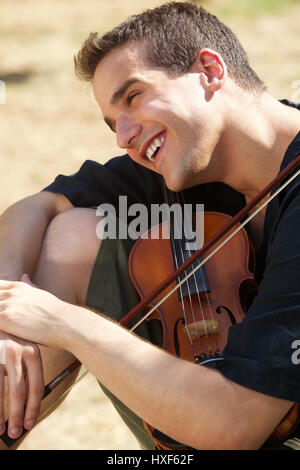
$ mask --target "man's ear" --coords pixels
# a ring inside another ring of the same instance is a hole
[[[227,75],[227,69],[226,65],[223,60],[221,55],[210,49],[206,48],[201,50],[200,50],[197,56],[195,67],[200,73],[200,80],[202,85],[205,89],[211,93],[218,91],[224,85]]]

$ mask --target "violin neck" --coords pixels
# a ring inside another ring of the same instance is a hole
[[[174,269],[177,269],[195,253],[200,249],[193,223],[193,217],[183,210],[184,200],[183,192],[177,193],[172,192],[165,187],[165,203],[170,206],[176,204],[180,205],[181,209],[177,212],[170,212],[170,217],[168,221],[171,247],[173,257]],[[206,292],[210,292],[210,288],[204,265],[202,266],[186,282],[182,284],[181,288],[177,290],[180,301],[181,300],[195,294]],[[179,282],[187,276],[195,267],[201,263],[201,256],[196,262],[177,278],[177,282]]]

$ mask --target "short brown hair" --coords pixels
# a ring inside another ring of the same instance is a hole
[[[210,48],[221,54],[226,64],[229,76],[241,87],[250,91],[265,91],[266,87],[249,65],[248,57],[240,42],[233,32],[213,15],[202,8],[187,2],[169,2],[151,10],[147,10],[137,15],[132,16],[101,37],[96,33],[91,33],[75,57],[75,73],[81,80],[92,81],[97,66],[103,57],[114,49],[130,41],[144,41],[146,48],[146,59],[150,65],[164,68],[172,75],[182,75],[189,70],[196,60],[198,52],[204,48]]]

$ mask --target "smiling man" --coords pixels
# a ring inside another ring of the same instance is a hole
[[[7,333],[50,347],[68,351],[78,358],[96,377],[144,448],[168,445],[201,449],[256,449],[262,446],[279,423],[300,399],[299,368],[291,359],[293,342],[300,338],[300,289],[299,270],[300,210],[299,177],[254,220],[248,230],[257,255],[255,277],[260,287],[243,321],[230,328],[227,345],[221,356],[207,364],[187,362],[160,349],[161,330],[151,323],[142,325],[133,335],[116,323],[139,301],[128,274],[128,256],[135,240],[98,240],[96,236],[94,211],[90,209],[65,210],[74,206],[90,207],[109,202],[116,206],[120,195],[127,195],[130,203],[142,202],[148,205],[161,202],[166,189],[184,194],[185,202],[204,203],[206,209],[233,214],[258,193],[300,153],[300,115],[296,105],[274,99],[249,65],[246,54],[234,34],[214,16],[191,4],[174,2],[130,18],[103,37],[91,34],[76,57],[76,73],[82,78],[92,82],[95,96],[105,121],[116,134],[117,144],[130,155],[113,159],[104,166],[87,161],[76,175],[60,177],[42,193],[46,197],[58,197],[61,205],[47,231],[34,280],[42,290],[22,282],[0,281],[0,328]],[[80,244],[80,237],[84,232],[85,244]],[[90,312],[84,304],[101,314]]]

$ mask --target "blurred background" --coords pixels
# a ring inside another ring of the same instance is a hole
[[[69,174],[75,172],[86,158],[104,162],[112,157],[123,153],[115,144],[114,135],[101,120],[101,114],[93,99],[90,85],[78,81],[73,74],[73,57],[91,30],[103,33],[130,15],[145,9],[157,6],[164,2],[155,0],[46,0],[1,0],[0,7],[0,98],[0,173],[1,177],[0,211],[22,198],[39,191],[48,184],[60,173]],[[233,29],[248,52],[251,64],[268,86],[270,93],[277,98],[286,98],[300,101],[300,0],[208,0],[194,3],[203,5]],[[23,442],[20,449],[138,449],[136,441],[128,432],[111,405],[101,392],[95,379],[88,374],[71,392],[61,407],[32,431],[28,439]]]

